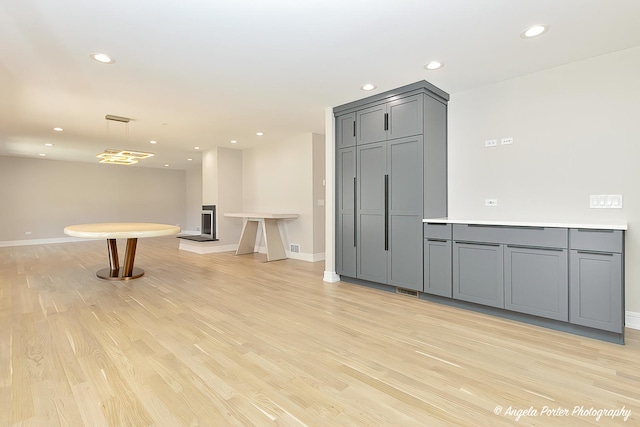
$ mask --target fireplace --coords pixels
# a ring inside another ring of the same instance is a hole
[[[216,240],[216,205],[202,205],[201,222],[201,236],[212,240]]]

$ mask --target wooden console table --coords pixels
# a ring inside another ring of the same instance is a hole
[[[138,238],[165,236],[176,234],[180,231],[180,227],[163,224],[147,223],[96,223],[67,226],[63,232],[69,236],[95,239],[106,238],[109,256],[109,268],[100,269],[96,274],[98,278],[109,280],[126,280],[138,278],[144,275],[144,269],[134,267],[135,254]],[[127,243],[123,268],[120,268],[116,240],[118,238],[127,238]]]
[[[258,224],[262,223],[263,235],[267,252],[267,261],[281,260],[287,258],[280,233],[278,228],[277,221],[284,219],[294,219],[299,216],[296,214],[280,214],[258,213],[225,213],[225,217],[233,217],[244,218],[245,220],[236,255],[254,253]]]

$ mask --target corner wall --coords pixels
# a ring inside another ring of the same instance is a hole
[[[318,221],[316,209],[317,185],[322,186],[323,172],[319,173],[315,166],[317,150],[313,147],[325,139],[322,135],[304,133],[283,141],[249,149],[243,150],[243,209],[248,212],[291,213],[300,215],[297,219],[280,221],[281,232],[288,257],[311,261],[318,261],[324,259],[324,251],[318,252],[321,246],[316,242]],[[291,243],[300,245],[300,253],[289,253]],[[324,223],[322,219],[322,236],[320,240],[324,240]]]
[[[628,222],[626,246],[626,312],[640,312],[640,265],[635,261],[640,255],[640,239],[635,231],[640,224],[640,199],[637,186],[640,181],[640,147],[638,139],[640,132],[640,46],[586,60],[565,65],[469,91],[452,94],[449,106],[449,216],[479,219],[491,219],[590,222]],[[589,209],[589,195],[623,194],[623,209]],[[498,199],[498,207],[484,207],[485,198]],[[484,140],[498,139],[498,147],[484,148]],[[514,137],[514,145],[500,145],[500,138]]]

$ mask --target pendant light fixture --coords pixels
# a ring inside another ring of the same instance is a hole
[[[96,155],[100,163],[130,165],[138,163],[138,160],[150,157],[154,155],[153,153],[128,150],[118,149],[105,149],[104,151]],[[130,119],[126,117],[111,115],[105,115],[106,125],[106,133],[108,138],[109,132],[110,122],[117,122],[124,123],[125,127],[125,139],[128,143],[129,131],[129,125]]]

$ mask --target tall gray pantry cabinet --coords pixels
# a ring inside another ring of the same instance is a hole
[[[423,291],[423,249],[422,218],[446,216],[446,194],[447,110],[448,94],[424,80],[413,84],[343,105],[334,108],[336,135],[336,266],[338,274],[344,277],[418,291]]]

